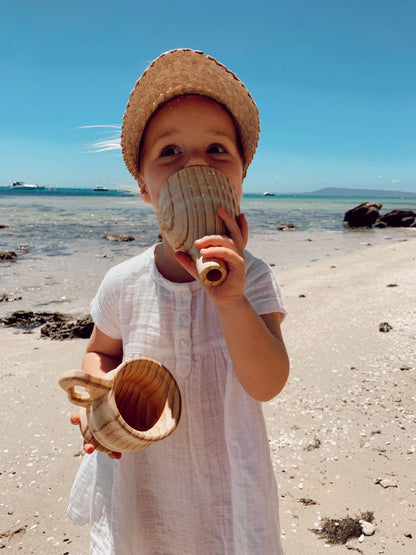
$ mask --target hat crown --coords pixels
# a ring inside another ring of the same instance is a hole
[[[246,87],[232,71],[212,57],[201,51],[184,48],[169,51],[162,54],[151,63],[138,80],[130,95],[123,118],[121,141],[123,157],[128,169],[135,179],[139,179],[139,148],[146,125],[151,116],[162,104],[175,97],[188,94],[199,94],[219,102],[230,112],[236,124],[240,136],[244,159],[244,176],[253,158],[258,142],[260,130],[259,112],[253,99]]]

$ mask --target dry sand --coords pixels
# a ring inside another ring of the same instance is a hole
[[[416,238],[405,242],[365,248],[353,254],[316,262],[308,267],[281,272],[279,278],[289,313],[283,329],[292,364],[290,379],[282,394],[264,407],[279,490],[283,545],[287,555],[357,552],[367,554],[416,554],[416,486],[415,482],[416,432],[414,411],[416,398]],[[84,339],[61,342],[40,339],[38,333],[27,335],[3,328],[0,332],[2,359],[0,371],[1,395],[0,492],[0,545],[5,553],[79,555],[88,554],[88,528],[73,526],[65,514],[68,494],[82,454],[78,430],[67,421],[72,409],[56,382],[63,370],[78,366],[85,347]],[[354,539],[341,546],[330,546],[310,530],[319,527],[323,518],[355,517],[368,510],[374,513],[375,534],[364,538],[362,543]],[[387,321],[393,328],[388,332],[379,332],[379,325]]]

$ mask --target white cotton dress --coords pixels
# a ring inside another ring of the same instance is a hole
[[[84,457],[71,491],[68,515],[78,524],[90,523],[91,542],[90,555],[278,555],[283,553],[280,540],[278,498],[261,404],[244,391],[233,369],[214,306],[197,282],[173,283],[165,279],[155,267],[153,246],[142,254],[111,269],[105,277],[91,306],[91,313],[98,328],[106,334],[123,341],[124,360],[139,356],[147,356],[161,362],[175,377],[182,395],[182,414],[178,428],[170,437],[141,451],[124,454],[119,461],[99,453]],[[285,312],[277,283],[269,266],[246,251],[247,272],[245,294],[258,313]]]

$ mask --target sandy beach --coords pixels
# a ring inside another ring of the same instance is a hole
[[[279,271],[278,278],[289,313],[282,327],[291,360],[291,373],[288,384],[279,397],[264,405],[272,455],[279,489],[282,539],[286,555],[357,552],[367,554],[416,554],[416,486],[414,481],[416,458],[415,402],[416,398],[416,237],[409,233],[409,240],[374,246],[363,246],[356,252],[339,257],[330,256],[303,267]],[[1,441],[0,546],[5,553],[79,555],[88,554],[88,528],[74,526],[65,514],[71,484],[83,455],[78,429],[69,425],[69,416],[73,411],[57,381],[63,370],[79,367],[86,340],[54,341],[40,338],[38,330],[28,335],[13,329],[0,329],[1,367]],[[374,535],[351,539],[344,545],[333,545],[313,532],[327,519],[357,518],[364,513],[373,513]],[[266,259],[270,264],[274,261],[272,252]]]

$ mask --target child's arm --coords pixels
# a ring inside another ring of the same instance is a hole
[[[235,220],[221,207],[218,212],[229,230],[230,236],[207,236],[195,242],[205,258],[220,258],[226,262],[228,270],[227,279],[218,287],[202,286],[216,306],[224,335],[234,368],[241,383],[248,394],[260,401],[268,401],[280,392],[285,385],[289,372],[289,363],[280,328],[281,315],[277,312],[259,316],[244,295],[245,271],[244,249],[248,238],[248,230],[245,218],[242,214]],[[186,254],[177,252],[177,260],[198,280],[194,265]]]
[[[90,374],[98,377],[102,377],[108,372],[115,368],[121,363],[123,352],[122,341],[114,339],[103,333],[95,325],[86,349],[82,362],[82,370]],[[78,426],[80,422],[80,416],[78,412],[71,416],[71,423]],[[90,443],[84,443],[84,450],[90,455],[94,450],[94,445]],[[112,458],[120,459],[121,454],[115,452],[109,455]]]
[[[217,307],[224,335],[234,368],[241,383],[247,393],[256,399],[264,402],[270,400],[282,390],[286,382],[289,372],[289,363],[280,328],[281,315],[277,313],[272,313],[259,316],[244,295],[241,300],[229,305]]]
[[[122,361],[123,350],[122,341],[117,339],[112,338],[104,333],[95,325],[86,349],[82,362],[82,370],[96,376],[101,377],[106,373],[117,367]]]

